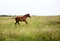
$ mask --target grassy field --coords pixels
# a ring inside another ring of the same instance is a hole
[[[31,18],[27,18],[28,24],[27,26],[24,22],[20,22],[20,25],[15,26],[15,23],[14,25],[15,21],[16,20],[12,19],[14,17],[0,17],[0,41],[60,41],[60,16],[32,16]]]

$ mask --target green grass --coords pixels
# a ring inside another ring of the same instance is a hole
[[[20,22],[20,25],[15,26],[15,24],[14,26],[15,20],[11,18],[14,18],[12,17],[0,17],[0,41],[60,41],[60,16],[32,16],[32,17],[27,19],[28,23],[28,24],[27,26],[24,22]]]

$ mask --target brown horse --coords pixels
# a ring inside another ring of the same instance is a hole
[[[22,21],[26,23],[27,24],[28,24],[26,20],[28,16],[30,18],[32,17],[28,14],[27,14],[23,16],[17,16],[15,19],[16,23],[15,21],[15,26],[18,22],[19,25],[19,21]]]

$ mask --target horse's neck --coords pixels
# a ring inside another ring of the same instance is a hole
[[[28,16],[24,15],[25,18],[28,18],[26,17]]]

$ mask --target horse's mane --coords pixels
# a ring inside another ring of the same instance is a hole
[[[30,14],[27,14],[23,16],[28,16]]]

